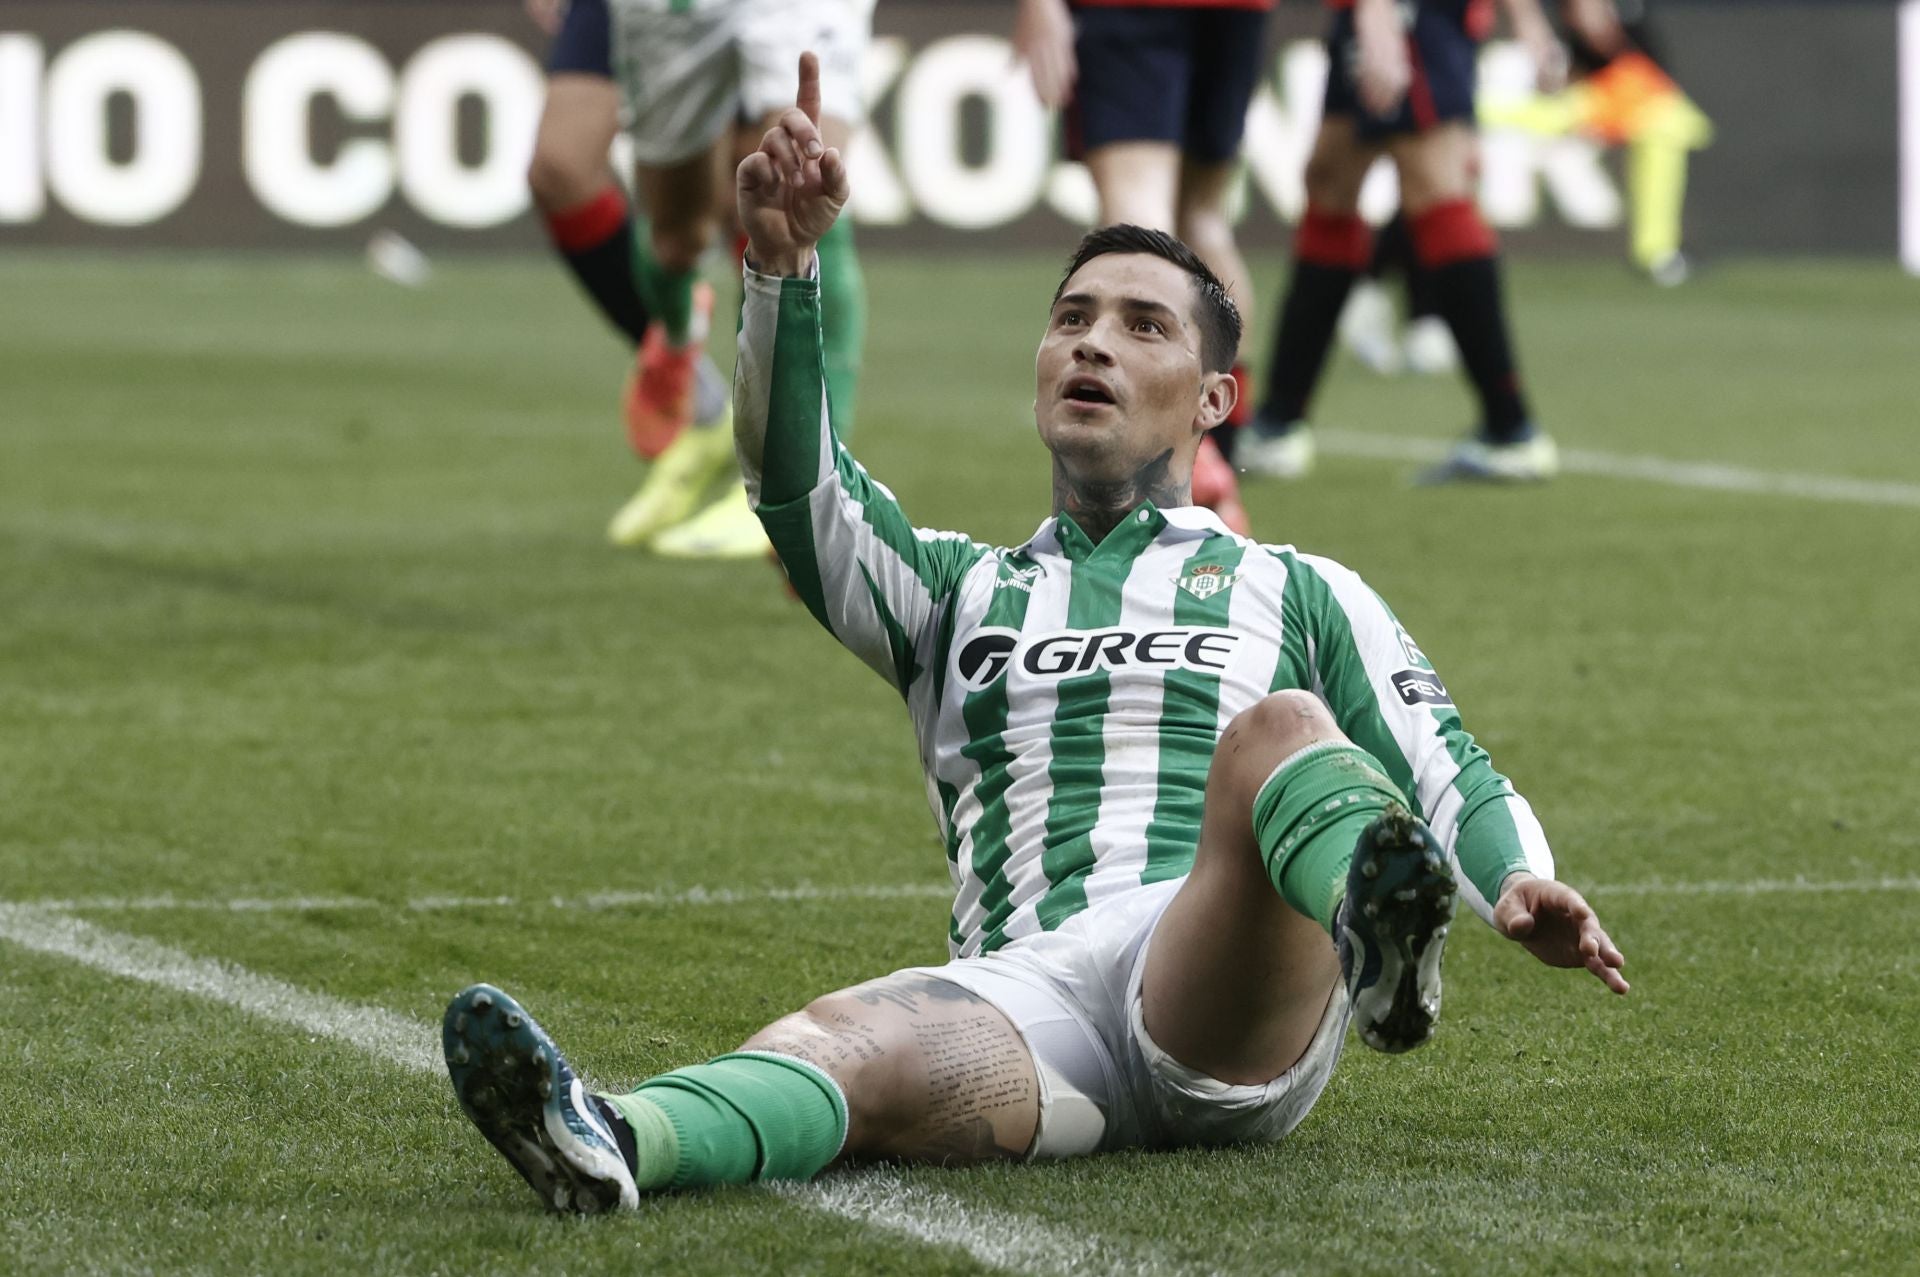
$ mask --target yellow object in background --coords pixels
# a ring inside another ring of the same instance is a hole
[[[1626,147],[1631,256],[1636,265],[1659,277],[1670,264],[1680,261],[1688,153],[1712,144],[1713,124],[1656,63],[1634,50],[1621,55],[1560,93],[1485,106],[1480,113],[1484,122],[1547,136],[1584,135],[1609,145]]]

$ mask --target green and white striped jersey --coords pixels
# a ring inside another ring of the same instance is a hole
[[[1328,560],[1234,536],[1205,508],[1143,505],[1096,546],[1068,516],[1049,518],[1023,546],[994,549],[957,533],[919,530],[835,438],[827,418],[816,282],[748,273],[735,392],[735,436],[749,493],[802,601],[830,632],[905,696],[957,894],[948,938],[956,956],[972,956],[1057,925],[1095,901],[1189,872],[1199,837],[1206,777],[1219,736],[1234,716],[1276,689],[1309,689],[1329,706],[1346,734],[1373,756],[1456,858],[1464,897],[1486,918],[1501,879],[1517,867],[1550,878],[1553,859],[1533,812],[1470,737],[1431,665],[1381,600],[1353,572]]]

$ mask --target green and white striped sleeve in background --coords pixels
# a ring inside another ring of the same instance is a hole
[[[747,270],[733,402],[736,446],[749,497],[801,600],[831,634],[905,695],[930,665],[938,622],[966,571],[990,551],[961,534],[915,529],[889,490],[871,478],[842,446],[831,428],[824,368],[816,262],[814,278],[779,278]]]
[[[1313,641],[1311,678],[1346,734],[1385,766],[1391,779],[1442,841],[1456,864],[1463,898],[1489,923],[1500,884],[1509,873],[1523,868],[1545,879],[1554,877],[1553,858],[1542,829],[1531,808],[1462,725],[1458,711],[1431,664],[1384,603],[1352,570],[1317,556],[1299,555],[1288,580],[1288,625],[1301,624]]]

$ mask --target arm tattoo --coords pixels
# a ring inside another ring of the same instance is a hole
[[[1068,476],[1057,456],[1053,464],[1053,504],[1055,514],[1068,513],[1096,544],[1141,503],[1149,500],[1161,507],[1190,504],[1190,482],[1172,474],[1173,449],[1169,448],[1137,469],[1131,476],[1116,480],[1092,480]]]

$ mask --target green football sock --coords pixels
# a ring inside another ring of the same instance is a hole
[[[658,262],[648,245],[643,242],[636,243],[635,264],[635,280],[641,299],[652,316],[663,324],[669,343],[677,347],[686,345],[691,337],[693,313],[693,288],[698,276],[697,270],[670,270]]]
[[[853,240],[851,220],[842,216],[817,245],[820,267],[823,353],[832,425],[842,441],[849,437],[855,424],[855,408],[867,325],[866,296],[863,276]]]
[[[838,1085],[816,1066],[789,1056],[741,1051],[649,1079],[628,1095],[602,1097],[625,1118],[636,1139],[635,1181],[642,1190],[750,1183],[759,1180],[806,1180],[825,1168],[839,1153],[847,1132],[847,1109]]]
[[[1304,915],[1314,918],[1332,935],[1357,839],[1366,826],[1391,805],[1404,805],[1404,798],[1385,776],[1374,758],[1359,748],[1336,740],[1304,748],[1281,763],[1264,783],[1253,804],[1253,827],[1271,880],[1287,902]]]

